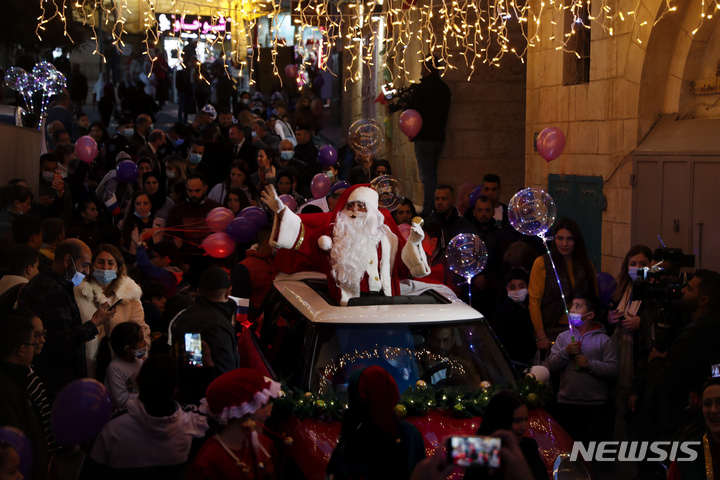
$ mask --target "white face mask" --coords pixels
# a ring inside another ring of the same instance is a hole
[[[177,175],[175,171],[167,171],[166,174],[167,178],[172,179],[176,178]]]
[[[54,173],[52,172],[47,172],[43,171],[42,174],[42,176],[43,180],[49,183],[52,183],[54,180]]]
[[[637,267],[628,267],[628,274],[631,279],[633,282],[637,280],[638,278],[638,271],[641,270]]]
[[[508,291],[507,294],[510,299],[517,303],[521,303],[525,301],[528,295],[528,289],[521,289],[513,291]]]

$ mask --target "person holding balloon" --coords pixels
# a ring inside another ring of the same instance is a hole
[[[563,296],[566,301],[571,300],[573,290],[589,290],[598,291],[595,269],[589,259],[583,236],[577,223],[568,217],[557,221],[553,228],[554,237],[550,251],[552,258],[547,254],[537,258],[532,267],[528,289],[530,315],[534,326],[538,350],[547,351],[559,333],[567,328],[568,323]]]
[[[295,200],[297,207],[300,207],[306,203],[306,199],[298,193],[296,189],[299,182],[297,171],[291,167],[281,170],[277,175],[276,180],[277,190],[279,195],[290,195]],[[329,190],[330,186],[328,181],[327,190],[322,196],[326,195]],[[319,174],[324,176],[324,174]]]
[[[159,230],[165,226],[165,220],[157,217],[151,212],[153,207],[150,195],[143,190],[134,191],[131,201],[126,210],[125,216],[120,225],[122,245],[129,251],[131,255],[135,255],[137,251],[137,246],[140,241],[140,236],[143,231],[147,229],[153,229],[156,233],[148,240],[152,244],[163,240],[163,234]]]

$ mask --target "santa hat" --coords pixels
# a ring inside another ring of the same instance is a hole
[[[219,424],[226,425],[231,419],[238,418],[254,413],[261,408],[272,398],[278,397],[281,388],[280,384],[264,376],[256,370],[245,368],[237,368],[220,376],[211,383],[207,389],[205,402],[209,413]]]
[[[378,194],[374,189],[364,186],[360,186],[351,192],[348,198],[348,202],[359,201],[365,203],[368,210],[378,210],[378,204],[379,198]]]

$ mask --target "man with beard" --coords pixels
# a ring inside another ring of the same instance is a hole
[[[308,228],[301,218],[285,207],[272,186],[268,186],[262,194],[262,200],[276,215],[270,244],[277,248],[293,249],[308,257],[317,269],[327,274],[331,293],[341,305],[347,305],[348,299],[368,295],[383,295],[390,296],[399,294],[399,279],[411,276],[417,278],[427,276],[431,272],[421,245],[424,234],[418,225],[413,226],[407,243],[389,225],[395,226],[393,221],[385,224],[386,217],[378,208],[378,193],[365,185],[358,185],[347,190],[332,213],[327,214],[327,223],[319,228]]]

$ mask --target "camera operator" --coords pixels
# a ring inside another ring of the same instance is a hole
[[[649,355],[638,363],[630,404],[631,412],[640,406],[639,395],[643,395],[644,423],[651,440],[668,439],[686,422],[684,418],[688,405],[701,389],[710,374],[712,365],[720,363],[720,273],[700,268],[682,290],[681,311],[690,318],[678,319],[658,317],[654,326],[662,326],[662,322],[675,323],[677,334],[671,333],[664,338],[656,334],[655,343]],[[674,326],[670,325],[669,334]]]
[[[439,59],[430,56],[424,61],[421,82],[412,89],[410,99],[404,105],[404,109],[415,109],[422,117],[422,127],[420,131],[412,140],[424,193],[422,216],[428,216],[434,210],[434,195],[437,184],[437,164],[445,142],[445,131],[449,112],[451,96],[450,88],[443,81],[437,68]]]

